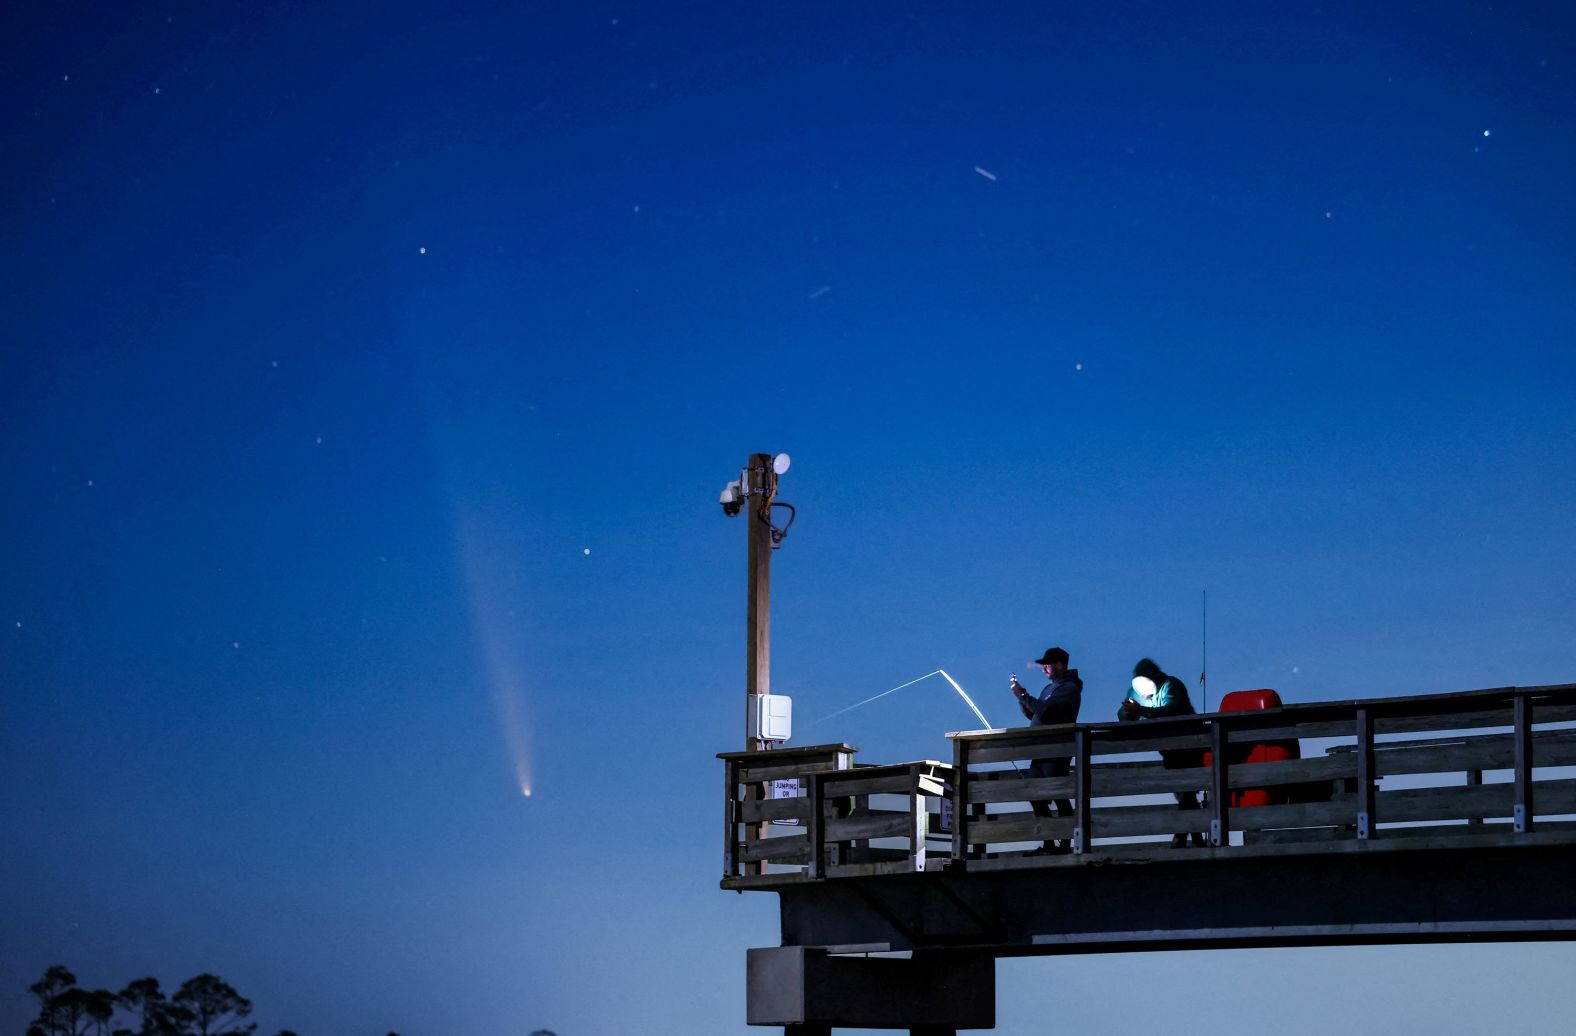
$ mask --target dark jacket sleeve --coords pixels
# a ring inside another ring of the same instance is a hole
[[[1148,718],[1159,718],[1163,717],[1195,714],[1186,686],[1174,677],[1168,677],[1163,686],[1165,704],[1151,709],[1147,710]]]
[[[1075,723],[1080,709],[1082,684],[1075,681],[1065,681],[1057,686],[1043,701],[1036,700],[1032,705],[1026,701],[1020,701],[1026,714],[1038,725],[1049,725]]]

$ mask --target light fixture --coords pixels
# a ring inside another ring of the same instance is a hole
[[[773,462],[773,469],[776,474],[780,476],[786,473],[789,469],[791,462],[790,455],[785,452],[775,455]]]
[[[738,515],[742,509],[744,497],[743,478],[726,484],[721,492],[719,500],[726,515],[730,517]]]

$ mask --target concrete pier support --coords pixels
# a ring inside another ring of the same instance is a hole
[[[987,954],[921,950],[909,958],[833,956],[815,947],[789,946],[747,950],[747,1020],[750,1025],[783,1026],[786,1036],[829,1036],[836,1027],[905,1029],[914,1036],[954,1036],[959,1029],[990,1029],[995,1027],[995,961]]]

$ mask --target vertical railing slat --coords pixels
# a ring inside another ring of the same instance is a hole
[[[805,774],[802,780],[806,781],[810,809],[807,823],[808,857],[807,875],[813,879],[823,878],[825,873],[824,864],[825,849],[824,842],[824,813],[823,772],[812,771]]]
[[[1089,730],[1080,726],[1075,731],[1075,825],[1073,836],[1073,853],[1078,854],[1089,853],[1092,843],[1091,810],[1092,775]]]
[[[951,856],[954,862],[961,862],[969,856],[966,839],[967,830],[968,742],[962,738],[955,738],[954,743],[954,767],[952,783],[953,807],[952,823],[953,827]]]
[[[1214,848],[1230,846],[1230,800],[1226,726],[1223,716],[1217,716],[1211,723],[1212,778],[1211,783],[1211,796],[1213,808],[1213,817],[1211,821],[1210,842]]]
[[[1534,795],[1532,778],[1533,760],[1532,735],[1532,703],[1526,694],[1517,694],[1514,698],[1514,794],[1513,823],[1516,834],[1527,833],[1533,831]]]
[[[1367,840],[1374,837],[1377,820],[1375,813],[1375,784],[1373,740],[1374,732],[1373,716],[1367,708],[1358,707],[1355,719],[1357,743],[1356,747],[1357,777],[1357,836],[1359,840]]]
[[[738,833],[737,826],[738,766],[734,760],[725,760],[725,807],[724,878],[738,877]]]
[[[836,842],[826,846],[825,850],[829,864],[839,865],[848,864],[852,843]],[[830,804],[832,814],[844,818],[849,814],[852,800],[837,796]],[[852,754],[839,751],[835,760],[835,768],[840,771],[846,771],[853,768]],[[826,816],[823,812],[823,823]],[[823,845],[825,840],[823,835]]]

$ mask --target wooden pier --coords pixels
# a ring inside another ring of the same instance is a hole
[[[1189,948],[1576,939],[1576,768],[1576,703],[1576,683],[1295,705],[1130,723],[1079,724],[950,734],[952,760],[865,766],[847,744],[725,754],[723,888],[779,894],[783,946],[750,951],[749,1021],[809,1036],[847,1025],[939,1033],[994,1026],[993,960],[1002,956]],[[1249,763],[1254,745],[1292,745],[1301,758]],[[1068,759],[1068,777],[1035,777],[1027,763]],[[1071,816],[1036,816],[1029,803],[1071,799]],[[1201,792],[1201,809],[1179,809],[1175,793]],[[796,781],[797,797],[772,798],[773,782]],[[902,952],[902,959],[848,956]]]

